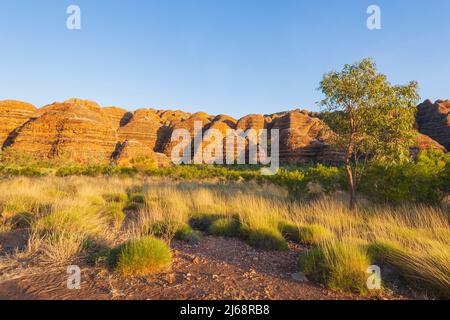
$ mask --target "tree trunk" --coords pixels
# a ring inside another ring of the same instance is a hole
[[[349,163],[347,163],[345,169],[346,167],[346,171],[348,179],[350,196],[350,201],[349,206],[351,210],[357,209],[356,208],[357,204],[356,187],[351,166]]]

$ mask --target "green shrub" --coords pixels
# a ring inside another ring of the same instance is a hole
[[[328,242],[316,246],[307,252],[301,255],[299,259],[299,266],[302,271],[307,276],[326,285],[329,289],[336,290],[341,290],[363,294],[367,293],[367,288],[366,283],[368,275],[366,273],[367,269],[371,264],[370,258],[361,245],[348,242]]]
[[[308,182],[312,182],[319,183],[321,187],[323,192],[327,194],[333,193],[346,187],[346,180],[344,172],[340,169],[336,167],[321,165],[323,164],[317,164],[317,165],[308,169],[305,174],[305,177]]]
[[[182,226],[182,224],[178,221],[174,219],[167,218],[162,220],[161,220],[154,223],[149,227],[148,233],[160,238],[163,238],[169,241],[170,240],[174,237],[176,233]]]
[[[369,167],[366,171],[360,186],[361,191],[374,200],[382,202],[397,203],[412,201],[419,203],[432,204],[439,204],[448,193],[449,189],[448,171],[450,167],[450,156],[436,151],[420,152],[415,162],[404,163],[394,165],[376,164]]]
[[[264,249],[266,250],[283,251],[288,249],[288,244],[281,233],[277,229],[273,228],[263,227],[252,229],[245,227],[242,230],[244,236],[248,244],[256,248]]]
[[[175,232],[175,239],[187,242],[193,244],[200,242],[201,238],[201,234],[197,231],[193,230],[188,224],[185,224]]]
[[[170,249],[165,242],[156,238],[150,236],[146,236],[126,243],[111,251],[109,262],[114,266],[115,271],[124,276],[146,276],[152,274],[158,273],[167,269],[172,264],[172,255]]]
[[[272,182],[283,187],[287,188],[289,194],[293,197],[303,197],[308,194],[308,190],[307,186],[308,182],[305,178],[304,172],[296,170],[295,171],[291,171],[284,169],[279,169],[276,175],[271,176],[267,176],[266,180],[267,179]]]
[[[238,237],[240,234],[240,222],[237,218],[231,217],[227,218],[221,218],[216,220],[212,222],[208,229],[208,233],[214,235],[218,236],[231,237]]]
[[[189,225],[193,228],[204,232],[208,232],[209,229],[212,224],[217,220],[223,218],[223,216],[211,214],[196,214],[190,218],[189,221]]]

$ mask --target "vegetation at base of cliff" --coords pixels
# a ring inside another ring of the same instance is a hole
[[[274,175],[262,175],[259,166],[249,165],[184,165],[161,168],[155,168],[122,167],[113,165],[97,164],[75,164],[65,160],[38,160],[28,155],[12,150],[4,150],[0,155],[0,176],[6,177],[21,176],[58,176],[62,177],[73,176],[140,176],[169,177],[176,180],[193,180],[216,179],[226,182],[241,181],[254,181],[260,184],[268,183],[273,184],[286,188],[293,199],[309,200],[321,194],[331,194],[337,191],[348,191],[345,169],[341,167],[318,164],[288,165],[284,166]],[[440,151],[421,151],[415,160],[392,164],[379,161],[374,163],[364,169],[364,176],[358,189],[363,195],[377,202],[399,204],[403,202],[412,201],[417,203],[436,204],[440,203],[450,192],[450,154],[445,154]]]
[[[287,250],[289,241],[299,243],[311,249],[300,257],[298,269],[311,279],[323,283],[330,289],[350,291],[361,294],[373,294],[365,286],[367,266],[375,264],[381,267],[383,280],[382,285],[389,290],[389,278],[384,278],[384,270],[391,269],[403,279],[404,285],[429,296],[450,297],[448,275],[450,271],[450,233],[448,204],[433,206],[418,204],[387,205],[366,200],[358,211],[350,210],[346,203],[346,194],[341,192],[331,194],[321,193],[308,200],[294,200],[286,189],[272,184],[259,184],[255,182],[237,182],[213,183],[194,181],[174,181],[168,178],[136,177],[72,177],[13,177],[0,180],[0,232],[7,234],[26,229],[30,236],[26,249],[16,253],[22,259],[30,259],[36,263],[67,265],[71,261],[88,257],[109,256],[108,265],[124,275],[141,275],[162,271],[170,265],[168,246],[174,238],[194,244],[202,240],[202,234],[236,237],[261,250]],[[148,253],[146,248],[150,248],[157,256]],[[132,203],[137,205],[131,209],[127,207]]]

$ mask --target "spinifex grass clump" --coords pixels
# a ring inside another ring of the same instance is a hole
[[[172,262],[172,255],[170,249],[164,241],[151,236],[148,236],[132,240],[111,251],[110,261],[116,271],[123,276],[144,276],[161,272],[168,269]]]
[[[124,204],[119,202],[112,202],[107,204],[105,208],[103,213],[104,213],[110,222],[112,226],[116,229],[120,229],[126,217],[126,215],[123,210],[124,210]]]
[[[278,224],[278,229],[286,239],[297,242],[299,241],[299,226],[291,222],[285,220],[281,220]]]
[[[216,221],[224,218],[224,217],[220,215],[210,214],[194,214],[189,220],[189,225],[193,227],[193,228],[204,232],[208,232],[212,224]]]
[[[242,233],[247,243],[253,247],[268,250],[283,251],[288,249],[288,244],[282,234],[276,228],[264,227],[254,228],[250,229],[246,227],[242,227]]]
[[[89,239],[93,239],[98,237],[103,234],[107,227],[107,219],[94,207],[83,206],[79,204],[64,210],[54,212],[40,219],[33,223],[31,236],[29,242],[29,250],[39,253],[40,259],[46,262],[53,263],[64,263],[74,258],[83,248]]]
[[[345,242],[333,241],[322,243],[314,247],[309,251],[301,255],[299,259],[299,267],[306,275],[324,284],[330,289],[337,290],[341,290],[364,294],[368,291],[366,283],[368,276],[366,272],[371,263],[370,258],[363,246],[355,242],[349,240]]]
[[[333,237],[333,234],[326,228],[320,225],[316,224],[311,224],[313,225],[303,225],[299,227],[299,236],[298,241],[303,244],[310,245],[317,244],[322,242]]]
[[[398,244],[388,241],[384,241],[371,244],[368,249],[369,253],[377,263],[390,266],[396,269],[408,283],[413,287],[427,291],[431,291],[439,296],[447,299],[450,298],[450,258],[448,252],[443,252],[439,246],[432,248],[426,253],[407,251]]]
[[[201,233],[193,229],[192,228],[189,224],[183,224],[175,233],[175,239],[187,242],[191,244],[197,244],[201,239]]]
[[[237,218],[233,217],[230,217],[226,218],[221,218],[216,220],[212,222],[208,229],[208,233],[214,235],[218,236],[231,237],[238,237],[241,235],[240,222]]]

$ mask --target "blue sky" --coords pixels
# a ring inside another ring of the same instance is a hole
[[[315,103],[323,97],[316,89],[324,73],[365,57],[374,57],[381,71],[387,74],[392,83],[405,83],[410,80],[416,80],[420,83],[422,99],[450,98],[450,29],[448,17],[450,1],[446,0],[370,0],[148,0],[70,0],[0,0],[0,99],[17,99],[27,101],[39,106],[73,97],[95,100],[104,106],[117,105],[131,110],[142,107],[181,109],[188,111],[205,111],[212,114],[226,113],[237,117],[252,113],[270,113],[295,108],[317,109]],[[371,31],[366,28],[366,8],[372,4],[380,5],[382,15],[382,30]],[[82,30],[71,31],[66,28],[66,8],[71,4],[79,5],[82,13]]]

